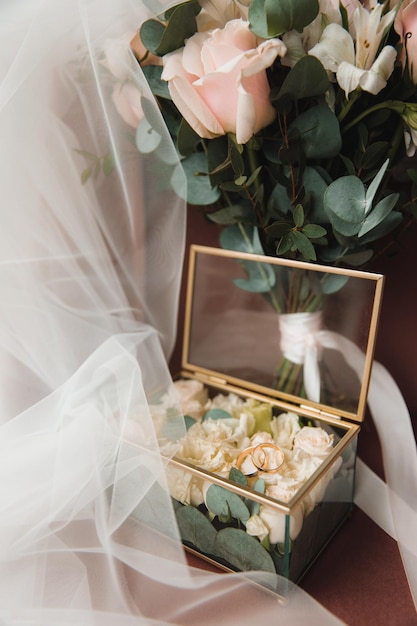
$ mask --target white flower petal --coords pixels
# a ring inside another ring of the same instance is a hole
[[[310,50],[309,54],[319,59],[328,71],[336,72],[342,61],[354,65],[354,45],[353,40],[349,33],[337,24],[330,24],[325,29],[319,43]]]

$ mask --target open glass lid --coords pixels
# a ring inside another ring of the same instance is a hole
[[[362,421],[365,411],[384,276],[360,271],[348,270],[194,245],[190,250],[182,368],[192,374],[199,373],[211,381],[220,381],[294,404],[307,406],[333,416]]]

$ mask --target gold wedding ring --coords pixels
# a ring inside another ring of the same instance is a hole
[[[260,444],[246,448],[238,456],[236,463],[237,468],[241,471],[245,460],[249,457],[251,458],[251,462],[254,467],[254,471],[249,473],[242,472],[249,476],[256,476],[259,472],[268,473],[273,473],[278,471],[284,461],[284,454],[282,450],[278,445],[271,443],[260,443]]]

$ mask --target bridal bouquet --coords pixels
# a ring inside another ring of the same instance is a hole
[[[174,6],[158,19],[146,20],[131,43],[178,149],[188,181],[188,203],[206,206],[209,219],[224,226],[222,246],[328,264],[362,265],[370,259],[376,242],[392,232],[404,218],[416,212],[416,175],[412,160],[417,144],[417,0],[392,1],[326,0],[192,0]],[[155,141],[145,109],[136,130],[138,150],[145,150]]]
[[[158,155],[173,186],[186,175],[188,204],[202,206],[208,220],[220,225],[220,246],[229,249],[328,265],[363,268],[377,249],[393,243],[398,230],[406,227],[416,216],[417,173],[414,161],[417,142],[417,0],[188,0],[145,22],[128,38],[180,156],[181,173],[170,161],[160,137],[153,110],[126,78],[114,87],[113,99],[124,120],[134,128],[137,150]],[[244,289],[264,293],[278,314],[307,314],[305,335],[316,332],[324,295],[342,288],[345,278],[331,274],[313,285],[303,270],[288,271],[288,280],[278,285],[273,271],[261,271],[256,263],[247,263]],[[304,394],[299,364],[286,357],[277,369],[276,386],[289,393]]]

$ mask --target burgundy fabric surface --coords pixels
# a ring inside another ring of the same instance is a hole
[[[304,577],[300,585],[334,614],[351,626],[417,626],[417,616],[408,586],[397,544],[357,507],[351,517],[342,527]],[[395,254],[382,255],[375,259],[370,270],[385,274],[386,281],[375,356],[389,371],[396,381],[408,406],[416,433],[417,413],[417,285],[414,273],[417,263],[417,226],[401,236],[400,247]],[[368,415],[359,435],[358,453],[362,460],[379,475],[383,478],[383,468],[378,438],[372,421]],[[187,251],[191,243],[218,246],[218,229],[206,221],[200,208],[189,206],[188,213]],[[172,373],[179,372],[181,364],[182,326],[184,306],[185,280],[183,280],[177,342],[171,362]],[[206,568],[211,566],[189,554],[191,564]],[[184,275],[187,268],[187,252]]]

